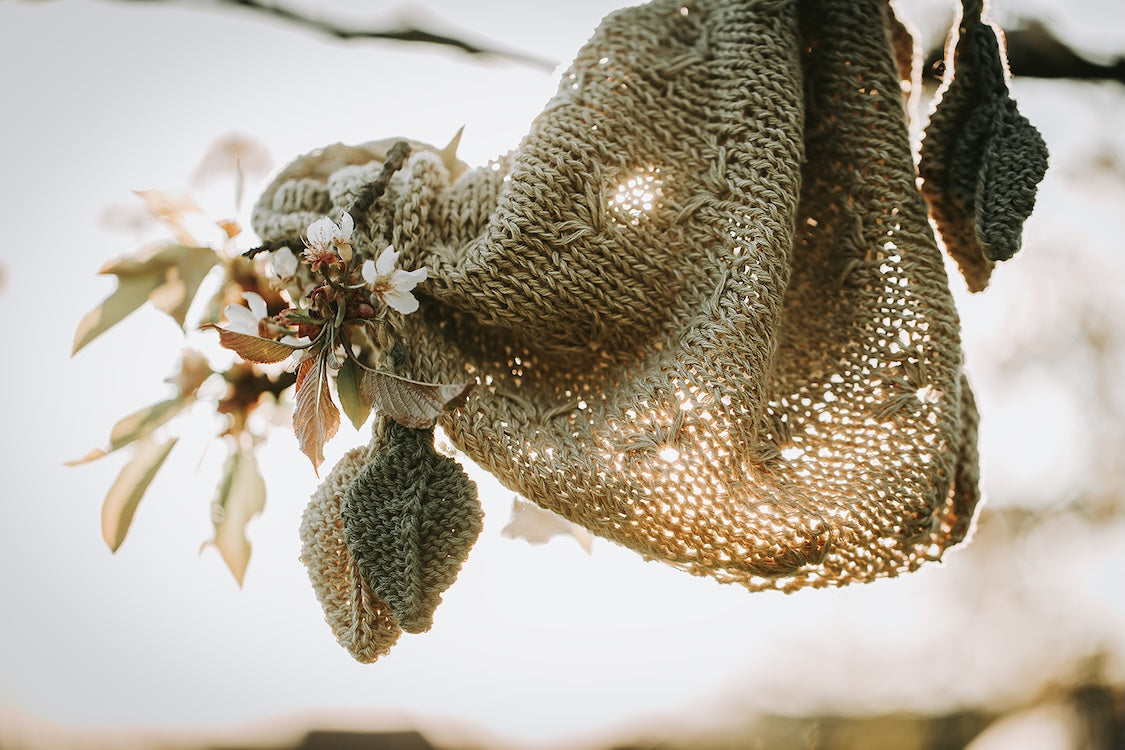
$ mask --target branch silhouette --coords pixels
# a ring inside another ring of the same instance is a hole
[[[233,7],[282,20],[296,26],[343,40],[384,40],[428,44],[449,47],[479,58],[495,58],[514,62],[547,71],[554,70],[556,62],[522,51],[502,48],[470,41],[461,37],[424,28],[415,23],[392,27],[362,29],[305,14],[293,9],[256,0],[125,0],[125,2],[172,3],[201,7]]]

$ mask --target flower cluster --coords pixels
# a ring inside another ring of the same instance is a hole
[[[332,391],[357,429],[381,403],[413,405],[409,412],[381,409],[391,418],[411,426],[425,426],[466,392],[470,384],[447,386],[411,382],[374,368],[380,361],[374,345],[391,316],[408,315],[420,307],[414,291],[429,275],[425,267],[404,271],[392,246],[369,250],[355,240],[353,216],[344,212],[338,222],[326,217],[311,223],[302,242],[268,252],[246,253],[234,247],[241,227],[229,220],[202,224],[217,240],[203,243],[189,226],[198,208],[194,201],[151,190],[139,193],[149,214],[169,229],[175,241],[107,264],[100,270],[121,280],[117,290],[81,320],[73,342],[75,353],[148,301],[173,318],[187,333],[195,327],[187,319],[189,309],[203,309],[198,328],[218,331],[220,344],[241,357],[225,367],[215,367],[200,350],[186,348],[177,371],[167,381],[176,388],[171,397],[126,416],[112,428],[108,447],[95,449],[72,464],[95,460],[127,446],[134,451],[104,500],[103,537],[114,551],[124,540],[137,505],[178,439],[164,433],[169,422],[187,418],[196,403],[210,401],[227,422],[218,436],[229,445],[229,455],[210,510],[216,533],[211,541],[240,582],[251,552],[244,531],[247,521],[264,507],[265,488],[254,453],[273,423],[251,417],[264,403],[284,403],[292,392],[294,433],[315,467],[323,461],[322,445],[336,433],[341,418]],[[205,283],[217,268],[223,271],[216,289]],[[209,288],[210,298],[197,307],[194,299]]]
[[[417,285],[429,277],[425,266],[409,272],[396,267],[400,254],[388,244],[375,259],[363,257],[353,249],[354,221],[347,212],[338,223],[325,216],[308,227],[304,248],[298,256],[287,245],[270,253],[264,276],[286,299],[290,306],[276,315],[269,315],[265,300],[256,292],[244,292],[245,305],[229,304],[224,312],[228,322],[226,330],[257,337],[282,340],[296,347],[308,345],[308,335],[287,337],[298,329],[304,334],[322,331],[329,322],[341,319],[354,322],[379,318],[382,310],[388,308],[404,315],[417,311],[419,304],[413,293]]]
[[[138,505],[179,438],[166,425],[206,413],[196,405],[207,404],[224,420],[217,437],[228,446],[228,456],[210,508],[215,534],[210,541],[240,583],[251,553],[244,527],[265,505],[265,484],[255,454],[284,411],[292,411],[292,430],[315,469],[323,462],[323,445],[337,433],[342,411],[358,430],[372,413],[411,429],[430,428],[444,412],[460,404],[476,382],[445,384],[420,382],[399,376],[389,368],[381,350],[403,333],[402,318],[421,307],[414,291],[430,277],[427,268],[401,269],[399,251],[370,241],[357,231],[356,220],[367,215],[394,172],[404,165],[410,146],[399,141],[388,152],[381,176],[365,186],[349,212],[312,221],[302,237],[252,250],[236,246],[246,238],[236,220],[207,221],[192,195],[150,190],[136,193],[144,205],[144,223],[160,222],[172,239],[104,265],[100,272],[118,277],[118,288],[79,322],[74,340],[75,353],[147,303],[174,319],[188,336],[200,329],[218,334],[218,345],[239,355],[233,362],[187,347],[176,372],[168,381],[176,393],[123,418],[111,429],[109,443],[72,463],[85,463],[127,447],[132,453],[104,499],[102,515],[104,540],[114,551],[123,543]],[[240,207],[244,167],[259,161],[245,141],[234,138],[205,159],[208,174],[218,165],[235,176],[235,210]]]
[[[326,216],[309,225],[300,255],[285,246],[271,252],[263,275],[285,304],[273,314],[263,295],[249,290],[242,293],[245,304],[230,304],[224,310],[227,326],[218,326],[221,344],[249,361],[265,365],[287,360],[297,369],[294,429],[302,448],[316,467],[323,460],[322,445],[335,434],[340,422],[339,411],[326,384],[330,376],[337,379],[337,395],[350,419],[358,426],[367,418],[378,388],[369,382],[380,375],[363,356],[389,313],[408,315],[420,307],[413,290],[429,276],[426,267],[408,271],[396,267],[400,256],[390,245],[373,258],[353,242],[354,219],[346,212],[337,223]],[[340,378],[367,387],[341,388]]]

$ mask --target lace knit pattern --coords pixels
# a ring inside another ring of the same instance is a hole
[[[370,211],[356,218],[355,242],[375,254],[392,241],[407,268],[428,265],[431,279],[418,288],[421,311],[395,320],[405,355],[397,373],[429,382],[481,381],[467,402],[440,422],[453,443],[512,490],[612,541],[690,572],[756,589],[840,585],[912,570],[967,536],[977,503],[976,410],[962,371],[959,323],[909,147],[904,96],[909,40],[881,0],[704,0],[658,2],[611,14],[578,54],[555,95],[516,150],[486,166],[450,174],[434,150],[418,148]],[[297,238],[313,219],[347,211],[362,185],[379,174],[386,143],[332,147],[300,158],[269,187],[254,215],[255,229],[266,242]],[[362,592],[350,563],[337,562],[330,591]],[[313,503],[331,515],[338,492],[321,493]],[[393,630],[376,607],[369,632]],[[341,541],[331,521],[323,521],[334,546]],[[354,624],[332,625],[352,639]]]

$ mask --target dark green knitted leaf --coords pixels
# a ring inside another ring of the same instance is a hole
[[[1021,247],[1023,225],[1034,209],[1037,186],[1044,176],[1047,168],[1047,148],[1039,132],[1018,111],[1011,99],[1003,99],[977,172],[975,230],[983,252],[991,261],[1009,260]]]
[[[963,30],[955,49],[952,78],[932,116],[923,143],[919,171],[933,218],[952,257],[956,260],[972,292],[986,287],[995,262],[1011,258],[1020,248],[1023,224],[1034,207],[1036,189],[1047,168],[1047,149],[1038,131],[1019,113],[1008,92],[1002,57],[994,30],[976,19]]]
[[[433,429],[410,429],[390,421],[387,427],[387,449],[373,457],[357,476],[345,494],[341,510],[345,539],[364,579],[379,598],[387,604],[404,631],[416,633],[429,630],[442,593],[452,584],[482,528],[482,514],[475,486],[456,461],[433,451]]]

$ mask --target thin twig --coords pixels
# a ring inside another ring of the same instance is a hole
[[[250,249],[242,253],[242,257],[250,259],[262,252],[271,252],[281,248],[295,246],[300,247],[304,244],[299,237],[295,240],[279,240],[271,242],[265,242],[261,245]]]
[[[549,71],[555,69],[555,62],[524,52],[480,45],[455,36],[439,33],[415,26],[403,26],[398,28],[364,29],[352,28],[323,19],[304,15],[296,10],[256,0],[215,0],[203,3],[192,3],[188,0],[126,0],[130,2],[184,2],[192,4],[241,7],[247,10],[271,16],[293,24],[344,40],[363,39],[382,39],[402,42],[431,44],[455,48],[473,56],[500,58]]]
[[[375,180],[365,185],[349,210],[353,218],[362,217],[374,202],[384,194],[389,184],[391,176],[402,167],[410,153],[410,148],[408,143],[404,141],[397,141],[388,151],[382,172]]]

